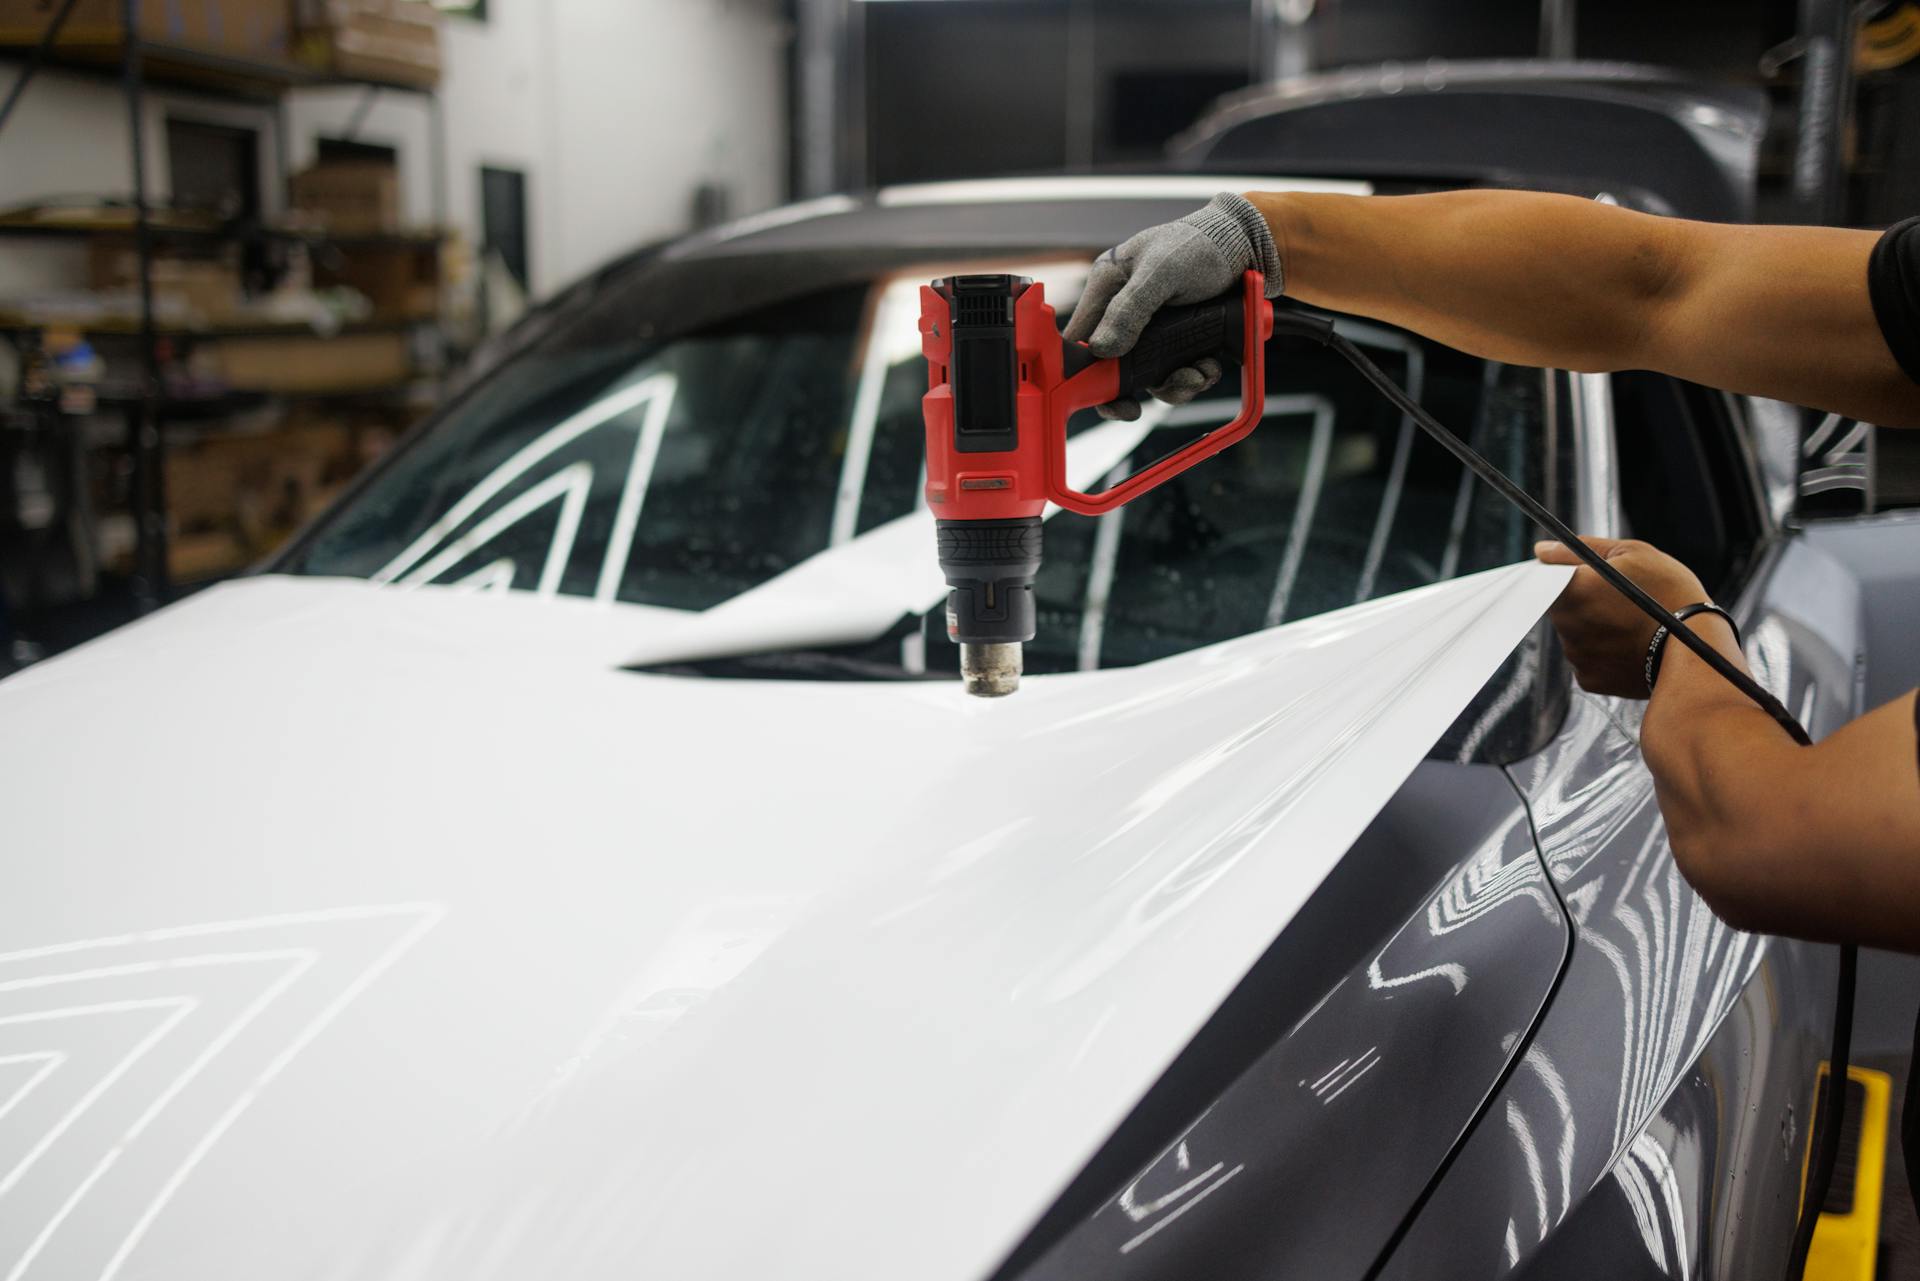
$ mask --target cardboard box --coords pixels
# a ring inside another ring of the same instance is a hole
[[[438,12],[428,0],[299,0],[295,56],[298,61],[334,75],[407,86],[432,87],[438,84],[442,67],[439,45]]]
[[[286,0],[164,0],[169,4],[200,10],[206,44],[210,47],[265,61],[282,62],[289,60],[291,53],[291,15]],[[142,0],[147,5],[156,0]]]
[[[234,532],[217,530],[170,536],[167,548],[168,575],[171,581],[177,583],[191,583],[235,573],[245,568],[251,560],[245,543]]]
[[[174,319],[170,323],[211,326],[236,319],[242,314],[244,294],[237,252],[217,258],[156,257],[150,272],[157,311]],[[94,239],[89,250],[90,287],[98,292],[137,289],[137,254],[127,243],[111,239]]]
[[[225,528],[231,525],[237,495],[242,479],[240,462],[233,455],[199,445],[171,448],[166,452],[164,468],[167,511],[172,535]]]
[[[77,0],[58,38],[61,45],[115,44],[124,38],[123,15],[121,0]],[[200,15],[181,4],[168,5],[156,0],[150,0],[140,5],[136,21],[138,33],[146,39],[177,44],[191,44],[196,36],[204,37],[204,24],[196,21]],[[37,44],[60,7],[60,0],[0,0],[0,44]]]
[[[139,0],[134,29],[144,39],[158,43],[207,50],[260,61],[283,62],[289,57],[291,17],[286,0]],[[111,46],[125,39],[121,0],[78,0],[60,34],[60,46]],[[37,44],[59,7],[59,0],[0,0],[0,45]]]
[[[169,570],[178,581],[191,581],[234,571],[268,553],[321,509],[363,464],[358,432],[342,423],[305,420],[264,432],[212,436],[169,450],[165,462],[170,537]]]
[[[233,390],[271,392],[329,392],[390,387],[408,380],[413,372],[408,334],[396,333],[346,334],[332,337],[304,336],[233,337],[197,343],[194,355],[196,371],[217,379]]]
[[[440,310],[440,256],[438,243],[347,246],[334,262],[315,265],[315,287],[347,286],[361,293],[370,300],[376,320],[433,319]]]
[[[441,13],[431,0],[293,0],[293,22],[302,32],[344,27],[359,19],[382,19],[421,27],[438,28]]]
[[[346,234],[377,234],[397,231],[400,224],[400,197],[398,172],[393,166],[375,163],[333,163],[308,169],[290,178],[290,201],[294,210],[307,214],[330,231]]]

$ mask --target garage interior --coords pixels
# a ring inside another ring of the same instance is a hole
[[[1394,99],[1482,77],[1572,85],[1597,101],[1656,85],[1699,94],[1693,112],[1752,113],[1752,167],[1719,220],[1879,229],[1920,213],[1920,6],[1909,0],[1457,0],[726,0],[0,0],[0,679],[61,670],[62,657],[223,584],[321,562],[312,535],[453,408],[493,394],[486,381],[614,278],[810,215],[924,183],[958,194],[1011,178],[1098,180],[1213,171],[1372,183],[1380,193],[1448,185],[1457,161],[1483,183],[1611,194],[1652,152],[1599,135],[1563,136],[1518,112],[1455,158],[1363,122],[1292,139],[1270,156],[1207,150],[1245,110]],[[1757,556],[1715,496],[1724,468],[1655,424],[1721,422],[1719,393],[1626,373],[1611,385],[1625,518],[1635,533],[1669,548],[1713,581],[1741,582]],[[1790,532],[1920,508],[1920,436],[1783,405],[1773,433],[1729,448],[1786,451],[1767,462]],[[1867,1271],[1819,1273],[1920,1281],[1920,1229],[1899,1146],[1920,959],[1863,949],[1851,1063],[1886,1076],[1892,1105]],[[1864,603],[1853,691],[1872,705],[1920,684],[1920,599],[1893,589]],[[1069,238],[1007,235],[1004,243],[1051,262]],[[74,765],[100,797],[73,805],[110,804],[116,783]],[[209,771],[191,786],[215,805],[231,781]],[[881,636],[886,653],[928,643],[918,630]],[[670,675],[717,670],[676,656],[657,665]],[[1716,1277],[1736,1254],[1699,1245]],[[1690,1275],[1676,1246],[1673,1267],[1614,1275]],[[750,274],[715,286],[758,298]],[[1114,667],[1163,656],[1147,642]],[[1440,359],[1435,379],[1473,380]],[[1858,564],[1884,554],[1863,534]],[[895,465],[904,493],[918,458]],[[152,726],[157,754],[177,727]],[[951,245],[928,234],[932,262]]]

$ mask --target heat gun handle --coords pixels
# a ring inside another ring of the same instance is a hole
[[[1264,279],[1258,271],[1248,271],[1238,294],[1185,308],[1165,309],[1147,328],[1134,352],[1123,358],[1090,364],[1057,389],[1049,419],[1047,498],[1068,511],[1096,516],[1114,509],[1247,436],[1260,421],[1265,405],[1265,343],[1274,331],[1274,312],[1264,293]],[[1243,365],[1241,408],[1234,420],[1100,493],[1088,494],[1070,488],[1065,481],[1065,420],[1071,411],[1143,392],[1164,381],[1168,373],[1216,352],[1228,332],[1236,335],[1239,346],[1229,355]],[[1239,310],[1237,322],[1227,322],[1218,313],[1229,306]],[[1158,329],[1160,336],[1148,347],[1148,337]]]
[[[1210,357],[1225,365],[1240,365],[1245,359],[1246,304],[1239,290],[1198,304],[1167,306],[1157,311],[1128,353],[1111,362],[1101,362],[1084,346],[1070,343],[1064,348],[1065,372],[1071,376],[1101,363],[1111,363],[1117,380],[1115,398],[1145,399],[1175,372]]]
[[[1244,360],[1246,308],[1239,292],[1201,303],[1161,308],[1142,332],[1134,347],[1119,359],[1119,384],[1123,397],[1142,400],[1177,371],[1208,357],[1216,360],[1224,367],[1239,364]]]

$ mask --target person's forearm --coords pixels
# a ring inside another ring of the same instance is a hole
[[[1673,851],[1682,873],[1719,916],[1742,929],[1833,942],[1851,942],[1910,950],[1920,947],[1920,772],[1916,770],[1911,695],[1851,723],[1814,748],[1800,747],[1767,715],[1676,642],[1670,644],[1642,729],[1642,751],[1652,773]],[[1737,656],[1730,633],[1717,620],[1699,629],[1723,654]]]
[[[1512,191],[1460,191],[1395,198],[1303,193],[1247,194],[1273,230],[1284,271],[1285,294],[1303,302],[1387,321],[1481,356],[1510,363],[1593,370],[1629,367],[1644,346],[1645,301],[1660,292],[1671,272],[1666,221],[1571,197]]]
[[[1644,367],[1727,390],[1790,400],[1894,425],[1920,424],[1920,390],[1899,370],[1878,330],[1866,289],[1866,265],[1875,233],[1831,228],[1722,225],[1649,215],[1571,196],[1515,191],[1462,191],[1390,197],[1300,193],[1246,193],[1269,222],[1283,267],[1285,294],[1306,303],[1380,319],[1491,360],[1595,372]]]
[[[1670,848],[1681,873],[1712,910],[1730,924],[1752,931],[1890,947],[1920,953],[1920,745],[1915,736],[1915,696],[1912,692],[1838,728],[1814,746],[1806,746],[1677,636],[1667,638],[1638,736],[1642,755],[1652,775]],[[1577,568],[1548,613],[1581,688],[1605,696],[1636,698],[1647,688],[1645,660],[1656,629],[1593,568]],[[1678,613],[1709,599],[1697,575],[1672,557],[1637,541],[1595,538],[1588,545],[1665,607]],[[1731,625],[1713,613],[1696,612],[1687,621],[1692,636],[1743,672],[1745,663]],[[1534,550],[1545,565],[1573,565],[1579,559],[1557,543],[1542,540]],[[1826,710],[1832,710],[1831,691],[1821,691]]]
[[[1793,901],[1805,888],[1792,882],[1797,862],[1775,856],[1768,801],[1769,780],[1792,771],[1799,746],[1765,713],[1677,640],[1669,640],[1641,731],[1642,752],[1653,777],[1672,848],[1684,875],[1723,917],[1744,928],[1781,932],[1778,904]],[[1697,615],[1689,621],[1700,635],[1744,670],[1745,663],[1727,625],[1709,616]]]

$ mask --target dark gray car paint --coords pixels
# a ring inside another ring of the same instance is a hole
[[[1836,953],[1828,948],[1740,934],[1717,920],[1677,873],[1636,739],[1641,705],[1582,695],[1555,745],[1510,770],[1530,805],[1545,857],[1578,923],[1572,967],[1522,1066],[1409,1236],[1387,1277],[1488,1277],[1527,1263],[1532,1275],[1575,1278],[1648,1275],[1745,1277],[1778,1268],[1791,1238],[1815,1070],[1826,1054]],[[1755,574],[1740,612],[1755,673],[1788,701],[1818,738],[1860,711],[1852,628],[1834,611],[1806,626],[1809,549],[1792,539]],[[1636,1228],[1605,1251],[1557,1242],[1564,1224],[1579,1244],[1606,1239],[1623,1199]]]
[[[1518,796],[1498,767],[1427,762],[1419,768],[1276,948],[1296,955],[1252,974],[1223,1014],[1244,1022],[1249,1002],[1313,1001],[1238,1078],[1191,1113],[1148,1164],[1028,1266],[1002,1272],[1024,1278],[1143,1277],[1359,1277],[1380,1252],[1514,1055],[1548,999],[1567,952],[1569,925],[1549,886]],[[1371,931],[1367,900],[1420,881],[1432,886],[1396,924]],[[1315,976],[1313,964],[1332,954],[1355,958],[1346,972]],[[1190,1053],[1215,1053],[1202,1039]]]
[[[1920,511],[1898,511],[1860,519],[1811,525],[1801,540],[1806,556],[1823,558],[1827,568],[1839,567],[1839,582],[1854,584],[1854,590],[1841,589],[1835,604],[1853,611],[1857,620],[1857,649],[1863,711],[1883,704],[1920,685],[1920,590]],[[1838,621],[1827,611],[1812,610],[1807,595],[1815,585],[1798,583],[1791,597],[1783,593],[1778,607],[1794,618],[1829,627]]]
[[[1532,1281],[1590,1278],[1623,1281],[1645,1278],[1769,1278],[1778,1274],[1790,1239],[1808,1121],[1811,1067],[1825,1056],[1828,1029],[1818,1012],[1830,1007],[1836,950],[1775,939],[1699,1059],[1684,1074],[1654,1116],[1517,1274]]]
[[[1663,1205],[1690,1198],[1707,1211],[1699,1231],[1726,1236],[1730,1250],[1783,1259],[1794,1216],[1790,1189],[1804,1132],[1798,1119],[1788,1125],[1794,1147],[1750,1149],[1747,1169],[1709,1169],[1668,1146],[1654,1120],[1726,1027],[1723,1021],[1752,985],[1779,995],[1757,1036],[1763,1046],[1723,1088],[1734,1108],[1762,1112],[1797,1091],[1809,1091],[1826,1036],[1834,957],[1831,949],[1792,949],[1733,930],[1716,919],[1678,874],[1653,797],[1651,781],[1620,706],[1582,695],[1559,741],[1536,759],[1511,768],[1534,813],[1543,850],[1577,923],[1572,966],[1522,1065],[1405,1241],[1387,1278],[1480,1278],[1505,1274],[1545,1244],[1609,1177],[1658,1187]],[[1611,1277],[1627,1238],[1563,1276]],[[1741,1201],[1731,1208],[1716,1201],[1728,1174],[1738,1178]],[[1739,1222],[1717,1222],[1715,1210],[1737,1209]]]

